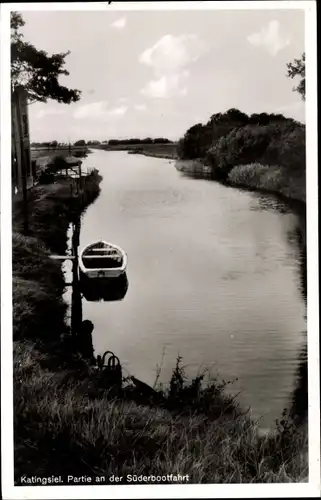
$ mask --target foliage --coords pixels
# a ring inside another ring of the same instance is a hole
[[[262,126],[274,123],[286,123],[284,122],[294,123],[294,120],[285,118],[282,114],[270,114],[264,113],[248,115],[234,108],[233,108],[224,113],[219,113],[212,115],[209,121],[204,125],[200,123],[195,125],[188,129],[184,136],[178,143],[178,153],[181,159],[185,159],[206,158],[209,149],[214,146],[217,141],[228,134],[234,129],[238,129],[250,125],[257,125]]]
[[[241,128],[234,129],[228,134],[220,138],[209,150],[207,156],[207,160],[212,167],[215,178],[226,178],[231,168],[237,165],[258,162],[267,165],[280,165],[290,168],[305,169],[305,131],[303,126],[285,122],[281,124],[259,125],[247,125]]]
[[[74,144],[74,146],[84,146],[86,145],[86,141],[82,139],[83,140],[77,140]]]
[[[208,148],[213,140],[213,127],[209,124],[203,126],[201,123],[195,125],[188,129],[183,138],[179,141],[178,146],[178,152],[179,156],[183,159],[192,159],[204,157]]]
[[[135,138],[131,138],[129,139],[111,139],[108,141],[102,141],[105,142],[103,143],[108,142],[108,145],[112,146],[121,145],[127,145],[146,144],[167,144],[171,143],[171,141],[165,138],[157,138],[153,139],[149,138],[143,139]]]
[[[305,170],[300,170],[283,168],[278,165],[265,165],[257,163],[249,163],[251,164],[238,165],[229,170],[226,179],[229,184],[272,193],[276,193],[290,199],[296,200],[305,203],[306,199]]]
[[[306,85],[305,78],[305,53],[303,53],[300,59],[294,59],[294,61],[287,64],[287,76],[292,79],[298,76],[300,79],[299,83],[295,88],[294,86],[293,90],[298,92],[301,96],[302,99],[305,100]]]
[[[87,145],[100,145],[101,143],[100,141],[96,140],[91,140],[87,142]]]
[[[68,71],[64,69],[65,59],[69,52],[54,54],[49,56],[47,52],[38,49],[28,42],[24,41],[23,34],[19,31],[25,24],[21,15],[17,12],[11,12],[11,67],[12,91],[21,86],[27,91],[29,99],[33,101],[47,102],[48,97],[61,103],[69,103],[78,101],[80,98],[80,91],[76,89],[69,89],[58,82],[59,75],[69,75]]]

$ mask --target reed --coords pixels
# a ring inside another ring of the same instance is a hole
[[[259,163],[253,163],[251,164],[235,166],[229,173],[227,179],[229,183],[233,185],[247,187],[258,190],[279,194],[287,198],[300,201],[305,203],[306,197],[305,171],[301,170],[291,169],[277,165],[263,165]]]

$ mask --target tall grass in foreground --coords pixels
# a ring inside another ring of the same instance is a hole
[[[283,423],[275,434],[262,437],[258,436],[256,424],[215,384],[209,387],[207,401],[220,411],[201,411],[202,402],[199,411],[177,406],[174,411],[163,406],[140,405],[125,394],[118,399],[108,397],[107,391],[96,396],[92,384],[93,379],[85,376],[80,380],[68,377],[67,371],[52,371],[41,367],[42,354],[38,352],[29,344],[16,347],[14,372],[15,376],[15,478],[18,485],[22,475],[76,475],[106,476],[107,480],[113,474],[123,476],[126,483],[126,474],[160,475],[175,474],[188,475],[191,483],[289,482],[307,480],[307,434]],[[172,378],[177,379],[180,368],[176,367]],[[199,393],[199,402],[205,394],[204,390]]]

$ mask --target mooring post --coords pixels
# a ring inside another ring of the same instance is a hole
[[[73,286],[72,286],[71,321],[71,329],[72,335],[76,335],[79,331],[80,326],[82,322],[82,303],[81,299],[80,286],[78,266],[78,252],[80,236],[80,215],[77,215],[77,218],[73,225],[72,246],[72,252],[74,258],[72,262],[72,280]]]
[[[79,161],[78,169],[79,179],[80,187],[80,191],[82,188],[82,179],[81,175],[82,177],[81,167],[81,163]]]

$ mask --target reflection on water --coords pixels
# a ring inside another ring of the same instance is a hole
[[[295,379],[295,383],[293,392],[290,399],[290,411],[291,415],[295,418],[298,423],[302,423],[306,419],[308,415],[308,372],[307,353],[307,349],[306,344],[300,354],[299,358],[299,362]]]
[[[128,255],[128,277],[130,285],[122,301],[108,302],[94,302],[83,300],[83,315],[95,323],[94,338],[95,355],[108,350],[115,352],[129,373],[153,386],[157,367],[165,350],[160,381],[168,383],[177,355],[182,355],[188,377],[193,377],[203,367],[209,367],[212,373],[226,380],[237,379],[231,390],[236,393],[241,391],[240,400],[244,407],[251,406],[253,417],[261,419],[262,426],[270,426],[281,414],[295,388],[300,353],[306,340],[305,306],[302,273],[302,253],[299,242],[300,217],[276,199],[226,187],[214,182],[184,177],[165,160],[117,152],[99,151],[93,153],[87,160],[103,174],[102,191],[96,202],[90,206],[83,217],[80,239],[80,247],[101,238],[120,245]]]
[[[123,300],[128,290],[128,285],[129,285],[127,276],[126,272],[117,278],[97,279],[93,279],[87,278],[83,275],[81,275],[80,280],[80,289],[83,296],[88,302],[115,301]]]

